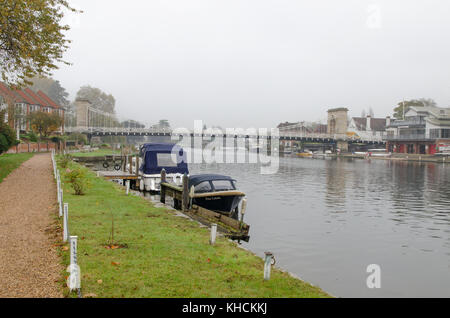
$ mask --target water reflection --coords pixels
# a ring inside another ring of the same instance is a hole
[[[255,164],[238,164],[190,165],[191,173],[210,172],[227,174],[237,179],[240,189],[247,193],[248,201],[246,220],[251,226],[251,241],[245,245],[259,255],[270,249],[277,257],[277,263],[282,267],[338,296],[388,297],[395,296],[425,296],[450,297],[450,277],[449,273],[450,255],[450,166],[432,163],[412,163],[383,160],[348,160],[340,159],[330,160],[287,158],[280,158],[280,167],[277,174],[261,176],[259,166]],[[383,280],[382,288],[375,290],[366,288],[366,266],[373,263],[379,264],[382,270]]]

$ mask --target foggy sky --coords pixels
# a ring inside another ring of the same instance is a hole
[[[281,121],[313,121],[326,118],[326,110],[335,107],[348,107],[352,116],[360,116],[362,110],[372,107],[377,118],[391,115],[394,105],[403,99],[422,98],[433,98],[439,106],[450,107],[450,2],[445,0],[397,0],[393,1],[335,0],[145,0],[120,1],[116,0],[74,0],[68,2],[85,12],[77,16],[69,15],[66,20],[73,28],[67,35],[73,42],[65,57],[73,66],[63,66],[53,75],[68,91],[72,100],[80,86],[88,84],[113,95],[117,101],[116,109],[121,118],[131,118],[147,123],[155,123],[160,119],[169,119],[173,127],[193,127],[193,120],[203,120],[204,124],[226,127],[274,127]]]

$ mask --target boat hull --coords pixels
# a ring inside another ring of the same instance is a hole
[[[193,198],[193,204],[195,204],[206,209],[221,213],[232,217],[237,218],[237,213],[235,213],[242,199],[245,195],[244,194],[226,195],[212,192],[207,194],[202,194],[202,196]]]

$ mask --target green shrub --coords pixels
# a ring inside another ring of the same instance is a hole
[[[75,195],[83,195],[85,194],[87,189],[90,185],[85,169],[79,168],[75,168],[71,170],[67,169],[65,173],[65,181],[69,183],[75,192]]]
[[[88,140],[86,135],[79,133],[73,133],[67,137],[67,140],[73,141],[77,141],[79,143],[83,143],[81,144],[87,145],[88,144]]]
[[[69,154],[65,154],[61,156],[60,156],[58,160],[59,165],[63,168],[67,168],[69,164],[72,160],[72,156]]]
[[[18,142],[16,139],[16,134],[14,130],[4,121],[5,116],[5,112],[3,111],[1,112],[0,113],[0,137],[0,149],[0,153],[4,152],[8,150],[13,146],[18,144]]]
[[[36,142],[38,141],[38,137],[35,133],[31,131],[32,132],[30,132],[26,134],[21,134],[20,137],[21,139],[25,139],[29,141],[30,142]]]
[[[9,145],[8,141],[4,135],[2,134],[0,134],[0,153],[7,151],[9,149]]]

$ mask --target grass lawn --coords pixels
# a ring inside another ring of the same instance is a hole
[[[100,149],[90,152],[80,152],[72,153],[70,154],[74,157],[93,157],[98,156],[113,155],[120,155],[121,153],[121,151],[119,150],[105,149]]]
[[[21,164],[29,159],[33,156],[33,153],[21,153],[17,154],[5,154],[1,156],[0,157],[0,182],[8,175],[14,170],[20,166]]]
[[[64,184],[64,201],[69,203],[69,223],[70,235],[78,235],[78,263],[81,269],[81,283],[83,296],[102,297],[251,297],[329,297],[326,293],[281,271],[272,268],[270,281],[263,281],[263,260],[247,251],[236,247],[236,243],[219,236],[214,247],[209,244],[210,229],[200,227],[197,223],[179,216],[163,207],[157,208],[143,198],[131,195],[126,197],[124,189],[116,184],[97,177],[90,170],[88,175],[91,185],[85,196],[75,196],[69,184]],[[59,247],[65,267],[69,264],[69,251],[67,245]],[[114,245],[124,244],[125,248],[104,248],[111,243],[112,220],[114,220]],[[68,168],[79,166],[72,162]],[[64,288],[67,296],[69,290]],[[67,277],[68,273],[62,275]]]

